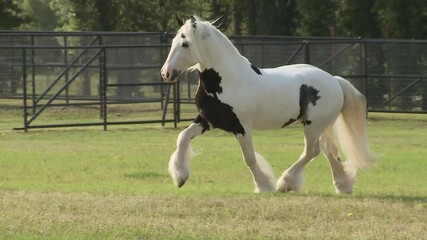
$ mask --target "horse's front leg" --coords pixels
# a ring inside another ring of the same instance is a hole
[[[190,169],[189,168],[189,159],[193,156],[193,152],[190,144],[190,140],[208,130],[205,125],[197,121],[197,120],[184,130],[179,133],[177,140],[177,148],[175,152],[171,156],[168,167],[169,172],[176,186],[179,187],[183,186],[189,176]]]
[[[271,167],[267,161],[259,154],[254,151],[252,141],[251,133],[248,131],[246,131],[245,135],[238,134],[236,137],[240,144],[244,160],[247,166],[250,170],[253,176],[253,180],[255,185],[255,192],[271,192],[275,191],[275,179],[273,171]]]

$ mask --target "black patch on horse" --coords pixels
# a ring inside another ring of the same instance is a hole
[[[255,66],[251,64],[251,68],[259,75],[262,75],[261,71],[260,70],[260,69]]]
[[[216,99],[217,97],[217,92],[218,94],[222,93],[222,88],[220,85],[222,79],[218,72],[217,73],[214,69],[210,68],[211,69],[205,69],[200,75],[200,80],[204,79],[203,82],[203,84],[207,93],[213,94]]]
[[[299,98],[300,113],[298,117],[298,119],[300,119],[304,125],[308,125],[312,123],[311,122],[308,118],[308,104],[311,103],[312,105],[316,105],[317,100],[321,98],[318,95],[319,91],[313,87],[305,84],[302,84],[300,88],[300,100]]]
[[[201,112],[200,115],[199,113],[194,121],[194,123],[198,123],[202,128],[202,134],[206,131],[210,129],[209,124],[205,117],[204,117]]]
[[[298,120],[296,119],[291,118],[291,119],[288,120],[288,121],[283,124],[281,128],[283,128],[295,122],[296,121]]]
[[[205,69],[200,75],[200,83],[195,97],[196,103],[199,113],[194,122],[201,124],[203,131],[209,130],[209,122],[214,128],[218,128],[231,133],[235,135],[240,134],[245,135],[245,131],[237,116],[233,111],[232,106],[222,102],[218,99],[217,94],[222,93],[222,87],[220,86],[221,78],[217,72],[213,69]]]

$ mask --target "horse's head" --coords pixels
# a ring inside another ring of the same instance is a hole
[[[175,82],[180,74],[182,72],[195,65],[200,62],[201,58],[200,45],[203,40],[208,36],[208,26],[216,23],[220,18],[212,22],[201,21],[198,17],[191,16],[191,18],[184,22],[178,19],[179,24],[182,25],[181,27],[172,41],[171,48],[167,58],[163,66],[160,71],[163,79],[167,82]]]

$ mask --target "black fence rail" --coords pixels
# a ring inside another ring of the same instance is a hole
[[[23,126],[15,128],[25,130],[33,128],[84,126],[99,125],[105,127],[115,124],[162,123],[172,122],[175,126],[179,121],[190,120],[192,115],[183,116],[182,104],[194,102],[194,96],[198,81],[196,73],[184,73],[177,84],[163,83],[159,75],[159,70],[167,55],[173,35],[166,33],[61,32],[0,32],[0,99],[21,99],[24,115]],[[339,75],[350,80],[359,90],[367,96],[369,111],[384,112],[406,112],[427,113],[427,40],[380,40],[345,38],[307,38],[252,36],[232,36],[230,38],[242,54],[254,64],[262,68],[298,63],[308,63],[319,67],[335,75]],[[49,122],[49,109],[80,107],[96,112],[96,120],[74,119],[56,123]],[[131,118],[121,119],[116,117],[120,111],[134,105],[133,111],[140,112]]]

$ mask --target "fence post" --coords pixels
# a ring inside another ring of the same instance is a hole
[[[35,58],[34,39],[34,35],[31,35],[31,47],[32,45],[31,52],[31,78],[32,96],[32,114],[34,115],[36,111],[36,104],[37,106],[36,99],[36,93],[35,74]]]
[[[68,47],[67,49],[68,44],[68,40],[67,36],[64,35],[63,37],[64,49],[64,63],[65,69],[68,65]],[[65,98],[67,105],[69,102],[69,90],[68,86],[65,90]],[[65,74],[65,83],[66,85],[69,80],[69,75],[68,70]]]
[[[107,122],[107,78],[107,74],[106,55],[106,48],[102,48],[101,54],[102,64],[102,73],[101,71],[102,77],[102,88],[103,108],[103,114],[104,132],[105,130],[106,132],[108,123]]]
[[[164,51],[164,47],[167,43],[167,32],[164,32],[160,34],[160,43],[162,46],[160,49],[160,61],[159,66],[163,66],[162,65],[165,60]],[[164,92],[165,90],[164,85],[161,85],[159,86],[160,90],[160,96],[161,100],[160,102],[162,111],[166,106],[166,104],[164,104],[163,99],[165,98],[165,94]]]
[[[265,53],[265,46],[264,42],[265,43],[264,39],[260,40],[262,41],[261,48],[261,53],[262,51],[261,58],[261,67],[264,68],[266,67],[264,61],[265,63],[265,55],[264,57]]]
[[[368,98],[368,62],[367,64],[368,58],[368,53],[367,49],[368,43],[366,40],[363,40],[364,52],[363,51],[364,67],[364,73],[365,91],[364,93],[367,100]],[[369,101],[367,101],[366,106],[366,110],[368,113],[369,105]]]
[[[302,41],[304,42],[304,59],[306,64],[310,64],[310,42],[306,40]]]
[[[177,122],[180,122],[180,109],[179,92],[179,84],[177,81],[173,86],[173,102],[174,100],[173,107],[173,112],[174,124],[174,128],[177,128]]]
[[[175,106],[173,111],[174,111],[174,126],[176,129],[177,125],[176,122],[180,122],[180,117],[181,119],[180,112],[181,112],[180,109],[181,104],[180,101],[180,86],[178,80],[174,85],[174,98],[173,96],[174,102],[174,106]],[[189,82],[188,83],[189,85]]]
[[[22,60],[23,86],[23,106],[24,114],[23,112],[24,127],[24,131],[26,132],[28,131],[27,116],[28,116],[27,109],[27,82],[26,63],[26,49],[24,48],[22,48],[23,52],[22,53]]]
[[[100,75],[100,95],[101,109],[100,109],[103,121],[103,130],[106,131],[107,129],[108,122],[107,121],[107,77],[106,52],[106,48],[102,47],[101,46],[100,57],[99,55]],[[99,41],[99,45],[102,46],[103,44],[102,37],[98,35]]]

